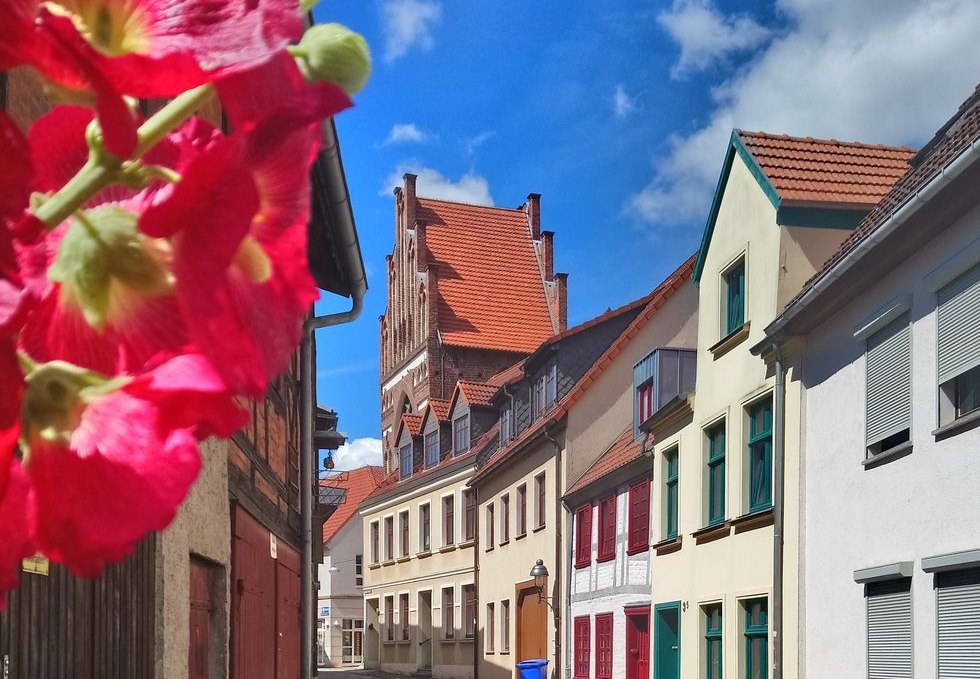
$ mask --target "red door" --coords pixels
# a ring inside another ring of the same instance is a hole
[[[295,550],[280,542],[278,546],[278,560],[276,566],[276,679],[300,679],[300,576],[299,572],[300,560],[299,554]]]
[[[276,562],[271,557],[269,532],[239,506],[233,517],[231,631],[231,679],[275,679],[276,645],[276,619],[275,612]]]
[[[188,657],[188,679],[208,679],[212,676],[210,670],[211,658],[210,640],[211,634],[211,622],[215,610],[214,589],[212,582],[212,569],[205,563],[192,559],[190,565],[190,633]]]
[[[626,679],[649,679],[649,667],[650,645],[649,622],[650,610],[649,606],[626,608]]]

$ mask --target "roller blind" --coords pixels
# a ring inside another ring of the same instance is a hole
[[[938,291],[939,303],[937,315],[938,323],[938,380],[941,384],[980,364],[980,264]]]
[[[910,579],[904,578],[896,580],[867,585],[867,626],[868,679],[912,679],[912,623]]]
[[[904,314],[867,339],[866,369],[867,387],[867,444],[871,445],[910,427],[911,414],[911,338],[908,314]]]
[[[939,679],[980,679],[980,568],[971,570],[943,573],[937,575],[937,606]]]

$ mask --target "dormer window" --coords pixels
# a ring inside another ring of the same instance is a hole
[[[722,325],[724,330],[723,337],[730,335],[741,328],[745,321],[745,258],[741,258],[722,274],[723,292],[723,312]]]
[[[535,418],[553,406],[556,400],[556,367],[553,363],[542,371],[535,380],[532,386],[532,413]]]
[[[438,464],[440,456],[440,441],[439,430],[437,429],[425,434],[424,438],[425,456],[425,465],[428,467]]]
[[[501,444],[502,444],[510,440],[513,436],[512,408],[508,406],[500,410],[499,424],[500,440]]]
[[[458,455],[468,450],[470,445],[470,430],[469,415],[466,414],[456,418],[453,422],[453,446],[454,454]]]
[[[653,385],[651,380],[637,387],[637,424],[642,423],[649,419],[653,413]]]
[[[401,478],[406,478],[412,475],[413,467],[412,443],[410,442],[400,448],[400,472]]]

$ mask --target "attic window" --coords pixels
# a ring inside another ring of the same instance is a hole
[[[535,380],[532,386],[532,405],[533,417],[537,417],[554,405],[556,398],[556,365],[552,364],[543,370]]]

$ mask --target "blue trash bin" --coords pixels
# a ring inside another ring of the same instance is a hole
[[[519,662],[517,666],[519,673],[519,679],[547,679],[547,667],[550,662],[546,659],[532,659]]]

